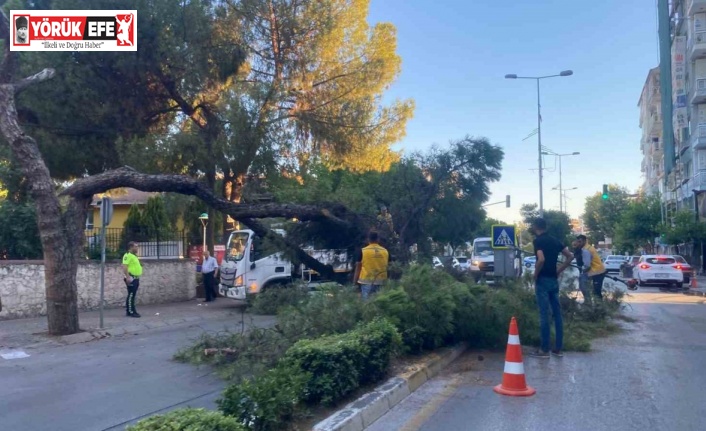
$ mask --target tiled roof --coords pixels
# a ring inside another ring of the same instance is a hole
[[[111,197],[113,201],[113,205],[122,205],[145,204],[150,197],[161,195],[157,192],[145,192],[130,188],[122,188],[109,191],[105,195]],[[104,195],[94,195],[93,200],[93,206],[98,206],[100,200]]]

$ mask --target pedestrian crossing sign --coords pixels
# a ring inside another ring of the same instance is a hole
[[[515,226],[511,225],[492,225],[492,249],[510,249],[515,248],[517,243],[516,238]]]

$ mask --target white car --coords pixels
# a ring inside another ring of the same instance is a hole
[[[623,264],[629,259],[625,256],[617,255],[610,255],[605,259],[604,264],[607,272],[620,272],[620,268],[622,264]]]
[[[634,276],[638,281],[639,285],[643,286],[648,283],[675,285],[679,288],[683,288],[683,273],[674,257],[662,255],[643,255],[634,270]]]

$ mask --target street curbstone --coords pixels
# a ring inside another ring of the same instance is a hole
[[[413,392],[426,382],[429,379],[427,371],[428,369],[425,365],[423,367],[402,377],[407,380],[408,386],[410,393]]]
[[[372,391],[360,397],[340,410],[315,425],[312,431],[363,431],[426,382],[437,375],[446,367],[463,353],[467,348],[466,343],[450,349],[441,355],[435,354],[417,370],[392,377]]]
[[[139,325],[131,325],[125,326],[121,329],[124,329],[125,333],[138,333],[147,329],[146,326],[137,324]]]
[[[360,431],[364,430],[361,412],[358,410],[347,407],[315,425],[312,431]]]
[[[59,339],[62,343],[67,345],[83,343],[91,341],[95,339],[94,335],[89,332],[80,332],[78,333],[62,336]]]
[[[384,384],[378,387],[376,390],[385,394],[388,404],[388,408],[392,408],[400,402],[410,394],[409,387],[406,380],[400,377],[393,377]]]
[[[383,393],[377,391],[373,391],[361,397],[352,404],[352,407],[360,411],[363,425],[363,429],[369,426],[383,415],[390,409],[388,400]]]

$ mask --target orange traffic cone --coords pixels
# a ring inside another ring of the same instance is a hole
[[[503,378],[501,384],[494,387],[494,391],[500,394],[511,396],[530,396],[535,394],[536,390],[526,384],[523,361],[521,346],[517,324],[515,317],[512,317],[510,324]]]
[[[698,284],[695,273],[693,274],[692,275],[690,287],[693,289],[694,289],[698,288]]]

